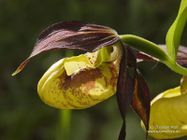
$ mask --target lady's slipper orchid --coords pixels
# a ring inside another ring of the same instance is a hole
[[[76,56],[61,59],[50,67],[40,80],[38,84],[38,93],[42,100],[47,104],[54,107],[62,109],[80,109],[90,107],[108,98],[116,93],[120,112],[124,122],[120,133],[119,140],[125,139],[125,118],[126,108],[128,104],[131,104],[133,108],[141,118],[146,126],[146,131],[148,129],[150,101],[149,92],[147,85],[137,68],[135,52],[132,50],[120,40],[120,36],[116,32],[116,31],[108,27],[94,24],[83,24],[79,22],[64,22],[55,24],[49,27],[42,32],[32,52],[28,58],[20,64],[16,71],[12,74],[15,75],[21,71],[30,60],[33,57],[44,52],[56,49],[75,49],[85,51],[87,51],[87,53]]]
[[[38,83],[38,91],[39,95],[44,102],[49,105],[61,109],[80,109],[90,107],[108,98],[116,93],[119,109],[124,122],[119,136],[119,140],[125,140],[125,121],[126,107],[130,104],[142,120],[146,131],[152,131],[160,130],[160,126],[167,125],[170,127],[174,125],[179,127],[180,132],[175,134],[161,133],[157,134],[153,133],[151,135],[157,138],[174,138],[186,135],[187,125],[186,119],[187,117],[187,109],[186,102],[187,96],[185,80],[183,80],[181,87],[169,90],[161,94],[154,99],[151,104],[151,114],[149,117],[150,111],[150,99],[148,87],[143,77],[137,67],[137,62],[144,60],[155,60],[163,63],[172,70],[182,75],[187,76],[187,68],[180,66],[186,64],[186,57],[187,51],[180,51],[179,45],[183,29],[187,20],[187,0],[182,0],[177,18],[168,31],[166,39],[167,51],[165,51],[156,44],[143,38],[133,35],[118,35],[116,31],[108,27],[94,24],[83,24],[79,22],[65,22],[54,24],[43,31],[39,37],[32,52],[28,58],[21,63],[17,69],[12,75],[15,75],[21,71],[30,60],[33,57],[44,52],[56,49],[74,49],[88,52],[87,53],[72,57],[62,59],[51,66]],[[135,48],[138,52],[129,48],[129,46]],[[156,124],[159,128],[155,127]]]
[[[186,85],[187,81],[186,76],[182,81],[181,86],[179,86],[175,88],[167,90],[160,94],[155,97],[151,102],[150,120],[149,123],[149,135],[157,139],[173,139],[185,136],[187,135],[187,94],[186,89],[187,91],[187,87]],[[143,127],[143,123],[141,123]]]

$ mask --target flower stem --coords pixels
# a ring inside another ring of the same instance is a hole
[[[181,74],[182,75],[187,75],[187,69],[181,66],[174,61],[169,57],[167,53],[166,53],[156,44],[141,37],[129,34],[125,35],[121,35],[119,36],[122,42],[136,49],[152,56],[156,58],[161,62],[168,66],[169,68],[177,73]]]
[[[187,69],[184,67],[183,67],[175,62],[170,58],[168,60],[163,62],[164,64],[168,66],[171,70],[175,71],[175,72],[185,76],[187,76]]]
[[[154,57],[160,59],[158,60],[165,61],[167,58],[167,54],[156,44],[141,37],[134,35],[129,34],[125,35],[120,35],[120,37],[123,42],[124,43],[129,45],[134,48],[138,50],[146,53]]]
[[[71,110],[60,110],[59,113],[59,121],[57,133],[56,140],[70,140],[70,126],[71,122],[70,124],[71,120]]]

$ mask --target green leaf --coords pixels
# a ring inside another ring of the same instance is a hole
[[[178,48],[180,44],[181,36],[187,20],[187,0],[182,0],[181,2],[179,11],[177,16],[175,20],[168,31],[167,35],[166,36],[166,41],[167,49],[168,53],[172,60],[176,61],[176,56],[178,49]]]

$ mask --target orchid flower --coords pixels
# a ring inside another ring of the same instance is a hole
[[[43,102],[51,106],[60,109],[81,109],[90,107],[105,100],[113,95],[117,92],[117,99],[121,115],[124,121],[119,138],[121,140],[125,138],[125,119],[126,107],[130,104],[143,121],[148,131],[149,114],[150,110],[150,99],[149,90],[145,80],[138,69],[136,58],[145,60],[145,58],[164,60],[163,62],[167,60],[167,55],[163,50],[152,43],[139,37],[132,38],[135,36],[129,35],[123,36],[127,42],[132,40],[142,42],[142,44],[137,45],[143,47],[142,51],[146,53],[142,57],[142,53],[131,49],[130,47],[123,42],[114,30],[108,27],[94,24],[83,24],[79,22],[64,22],[55,24],[49,27],[42,32],[30,56],[22,62],[13,75],[19,73],[26,65],[32,57],[44,52],[56,49],[76,49],[86,51],[86,53],[80,55],[61,59],[52,65],[41,78],[38,84],[38,93]],[[146,45],[152,45],[152,48],[146,49]],[[150,54],[155,57],[146,56],[146,54]],[[177,72],[184,72],[180,69],[177,69]],[[153,49],[156,53],[149,50],[149,49]],[[132,45],[136,47],[136,44]]]
[[[32,52],[28,58],[23,61],[12,75],[15,75],[22,71],[29,61],[32,58],[44,52],[59,49],[81,50],[85,52],[78,56],[63,58],[52,65],[45,73],[39,81],[37,90],[40,97],[46,104],[59,109],[84,109],[95,105],[107,99],[116,93],[117,97],[117,100],[121,116],[123,120],[123,124],[119,136],[119,140],[124,140],[126,135],[125,130],[125,118],[127,106],[131,105],[133,109],[141,119],[146,130],[146,137],[157,116],[158,109],[162,115],[166,108],[165,106],[170,104],[169,102],[179,103],[177,98],[182,98],[181,100],[185,100],[186,94],[182,95],[179,88],[174,89],[164,92],[151,102],[151,115],[150,112],[150,98],[149,89],[146,82],[140,72],[137,65],[138,62],[148,60],[161,62],[175,72],[182,75],[187,76],[187,69],[179,64],[186,64],[186,57],[184,49],[179,48],[180,40],[183,29],[187,20],[187,0],[182,0],[178,15],[176,19],[167,34],[166,41],[167,47],[166,51],[156,44],[141,37],[127,34],[125,35],[120,35],[112,28],[105,26],[93,24],[85,24],[78,22],[61,22],[50,26],[43,31],[39,37]],[[185,102],[182,101],[180,108],[182,110],[186,109]],[[162,106],[157,102],[161,102],[162,98],[167,98],[168,103],[164,101]],[[163,118],[161,122],[168,121]],[[159,119],[155,121],[159,124],[159,123]],[[179,118],[177,123],[181,123]],[[173,105],[170,106],[172,109]],[[178,113],[176,112],[174,116]]]
[[[187,136],[187,102],[187,77],[184,77],[181,81],[181,86],[176,87],[165,91],[164,92],[157,95],[151,102],[150,120],[149,123],[149,135],[157,139],[172,139],[179,138],[185,136]],[[142,127],[145,128],[144,124],[141,122]]]
[[[61,59],[52,65],[46,72],[39,81],[38,86],[38,93],[43,102],[51,106],[60,109],[81,109],[90,107],[109,98],[116,93],[120,112],[124,121],[119,138],[121,140],[125,138],[125,118],[126,108],[130,103],[133,108],[145,123],[148,131],[148,126],[150,102],[149,92],[148,87],[137,67],[136,62],[136,52],[121,41],[119,35],[111,28],[104,26],[92,24],[83,24],[79,22],[64,22],[62,23],[58,23],[49,27],[42,32],[30,56],[26,60],[22,62],[13,75],[19,73],[26,65],[32,57],[44,52],[56,49],[76,49],[86,51],[86,53],[76,56]]]

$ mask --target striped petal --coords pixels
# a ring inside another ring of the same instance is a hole
[[[85,24],[78,22],[61,22],[52,25],[48,27],[42,32],[37,41],[31,53],[28,58],[27,58],[21,63],[13,74],[12,73],[13,76],[21,72],[30,60],[32,58],[44,52],[50,51],[56,49],[73,49],[87,51],[94,51],[106,46],[111,45],[115,43],[119,40],[119,38],[116,31],[108,27],[94,24]]]

